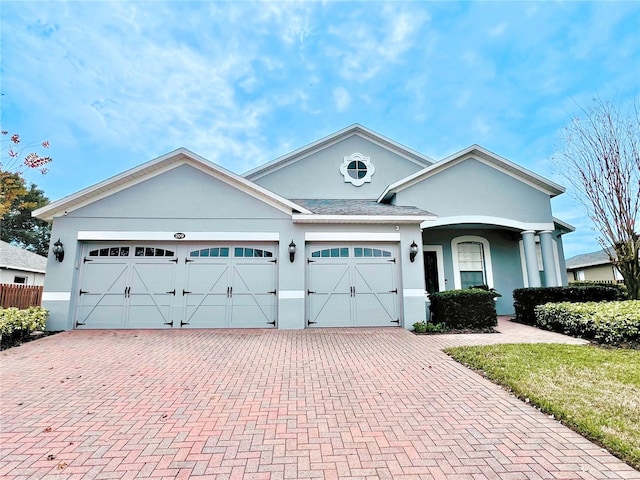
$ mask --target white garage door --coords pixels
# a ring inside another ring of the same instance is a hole
[[[275,326],[276,312],[276,244],[246,245],[213,245],[193,244],[171,245],[109,245],[91,244],[85,246],[85,255],[82,263],[76,313],[76,327],[81,328],[262,328]]]
[[[358,245],[354,244],[338,245],[329,245],[309,244],[308,249],[307,288],[307,325],[318,327],[351,326],[390,326],[399,325],[396,250],[395,245]]]

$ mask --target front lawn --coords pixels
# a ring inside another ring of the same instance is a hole
[[[512,390],[519,398],[528,400],[545,412],[551,414],[579,433],[601,445],[636,469],[640,469],[640,385],[640,351],[586,346],[547,344],[522,344],[451,348],[446,350],[453,358],[475,370],[482,372],[487,378]]]

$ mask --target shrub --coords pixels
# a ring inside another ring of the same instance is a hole
[[[430,307],[433,323],[443,323],[449,328],[455,329],[478,328],[485,328],[497,326],[497,316],[494,299],[499,294],[482,289],[468,289],[466,290],[453,290],[431,293],[430,298]]]
[[[550,303],[536,307],[535,311],[538,327],[607,344],[616,345],[627,343],[634,345],[640,345],[640,300],[631,301],[572,303],[568,302],[558,303]]]
[[[587,285],[583,286],[545,287],[533,287],[517,289],[513,291],[515,315],[515,320],[519,322],[531,325],[536,325],[535,308],[536,306],[548,303],[573,302],[588,302],[615,301],[619,299],[619,294],[620,290],[612,285]]]
[[[15,344],[35,330],[44,330],[48,314],[47,309],[37,306],[22,310],[14,307],[4,309],[0,307],[0,333],[2,340],[2,344]]]
[[[434,324],[423,321],[421,322],[417,322],[413,324],[415,334],[416,333],[442,333],[448,330],[447,326],[443,323]]]
[[[618,298],[616,299],[622,301],[628,299],[628,291],[624,283],[613,283],[593,281],[570,281],[569,286],[581,287],[590,286],[604,286],[610,288],[617,289],[618,293]]]

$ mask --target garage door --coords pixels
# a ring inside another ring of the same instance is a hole
[[[353,326],[388,326],[399,325],[396,249],[395,245],[325,245],[309,244],[308,249],[307,288],[307,325],[318,327]]]
[[[276,310],[276,245],[219,245],[188,244],[178,245],[110,245],[86,244],[81,270],[76,313],[76,328],[262,328],[275,326]]]

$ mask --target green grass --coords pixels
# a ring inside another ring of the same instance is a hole
[[[446,350],[453,358],[471,368],[482,372],[487,378],[512,390],[519,398],[526,399],[584,436],[596,442],[637,469],[640,469],[640,350],[609,349],[592,346],[534,344],[452,348]]]

